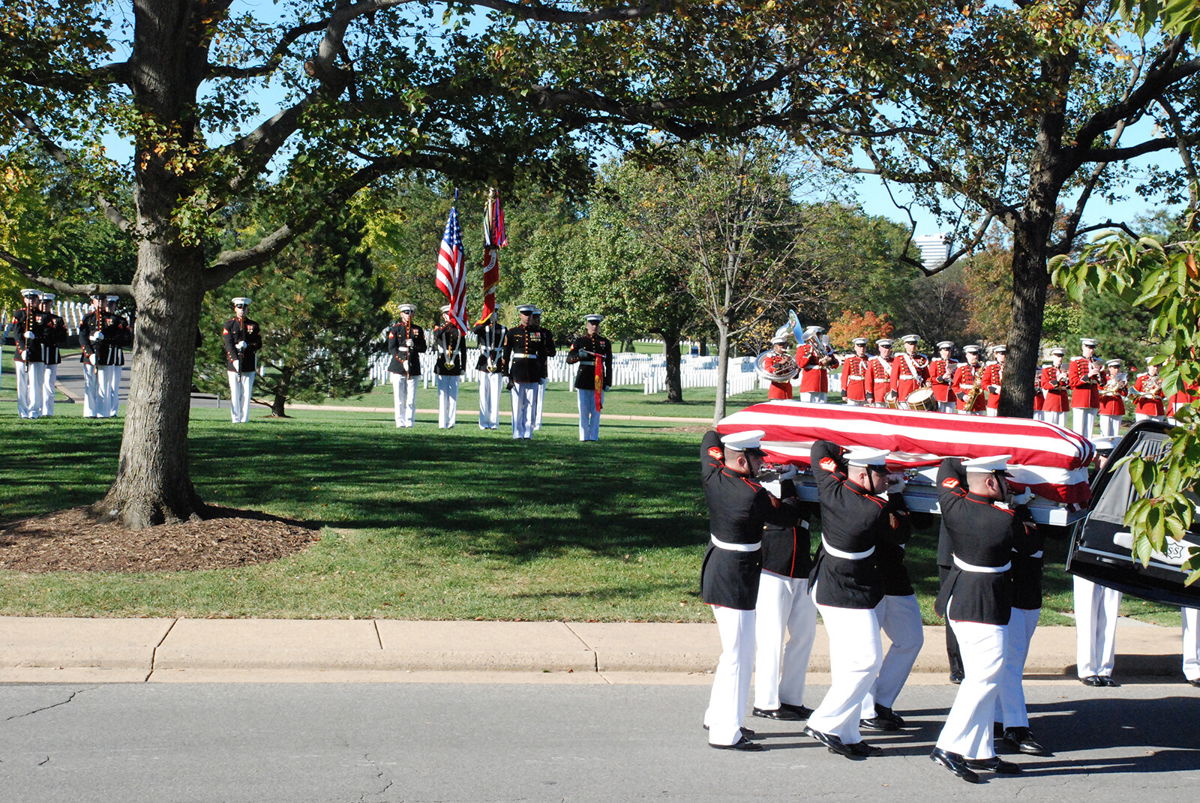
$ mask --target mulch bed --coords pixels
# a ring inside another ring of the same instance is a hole
[[[161,525],[133,532],[117,523],[101,523],[90,517],[85,508],[76,508],[0,525],[0,568],[24,572],[81,571],[132,572],[220,569],[270,562],[301,551],[319,539],[319,531],[300,522],[248,511],[211,507],[205,511],[205,520]]]

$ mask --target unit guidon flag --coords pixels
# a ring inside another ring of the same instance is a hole
[[[1095,457],[1095,447],[1089,440],[1073,432],[1048,423],[1019,418],[968,416],[901,410],[802,403],[783,399],[753,405],[722,420],[716,428],[723,434],[755,429],[765,430],[762,446],[771,462],[808,466],[809,447],[816,440],[829,440],[843,447],[862,446],[890,450],[888,465],[896,469],[933,467],[946,457],[971,458],[1011,454],[1008,467],[1015,485],[1028,487],[1038,496],[1059,503],[1085,504],[1090,498],[1087,467]]]

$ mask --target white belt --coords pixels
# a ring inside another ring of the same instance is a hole
[[[832,547],[824,537],[822,537],[822,545],[827,554],[839,558],[849,560],[861,560],[871,556],[875,550],[874,546],[865,551],[859,552],[848,552]]]
[[[536,359],[541,355],[534,353],[512,353],[510,358],[525,358]]]
[[[744,552],[749,552],[758,551],[761,547],[761,541],[750,544],[723,541],[715,536],[710,534],[711,543],[718,548],[731,551]]]
[[[904,374],[899,375],[899,379],[904,380],[911,380],[919,378],[913,375]]]
[[[848,375],[846,380],[862,380],[864,377],[861,375]]]
[[[403,352],[407,353],[409,351],[408,347],[398,347],[396,352]]]
[[[974,565],[961,560],[957,555],[953,555],[953,562],[960,570],[968,572],[991,574],[999,574],[1008,571],[1011,567],[1011,563],[1007,563],[1000,567],[980,566]]]
[[[582,365],[595,365],[595,361],[590,361],[582,360],[577,364]]]

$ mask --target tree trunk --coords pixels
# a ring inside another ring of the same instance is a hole
[[[729,342],[729,327],[722,322],[718,327],[718,357],[716,395],[714,405],[714,416],[713,420],[714,426],[725,416],[727,391],[728,356]]]
[[[275,385],[271,410],[272,417],[281,418],[287,417],[285,407],[293,371],[290,367],[284,367],[280,369],[279,377]]]
[[[1013,306],[999,415],[1031,418],[1033,406],[1033,385],[1035,373],[1039,365],[1040,345],[1049,279],[1047,268],[1048,241],[1052,218],[1041,220],[1023,220],[1014,233],[1013,271]]]
[[[699,341],[699,345],[698,352],[699,356],[709,356],[709,351],[707,338],[701,337]]]
[[[671,403],[680,403],[684,401],[682,388],[681,373],[680,332],[659,332],[663,336],[665,361],[667,393],[666,402]]]
[[[136,350],[133,354],[130,389],[116,477],[107,494],[93,509],[105,520],[119,519],[126,526],[134,529],[195,518],[204,507],[190,480],[187,447],[187,438],[196,331],[203,292],[201,281],[203,253],[199,247],[185,249],[144,241],[139,245],[138,266],[133,286],[137,307]]]

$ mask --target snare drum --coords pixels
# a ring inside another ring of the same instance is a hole
[[[932,412],[937,411],[938,408],[933,389],[929,388],[920,388],[909,394],[905,401],[909,410],[919,410]]]

